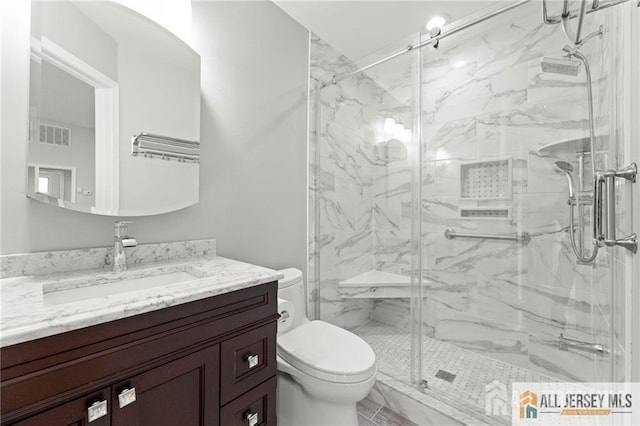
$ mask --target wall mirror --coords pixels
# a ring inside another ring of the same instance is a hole
[[[65,208],[97,214],[117,216],[137,216],[159,214],[177,210],[197,203],[199,191],[200,87],[200,58],[197,53],[166,29],[134,11],[111,1],[32,1],[31,25],[30,120],[27,169],[28,197]]]

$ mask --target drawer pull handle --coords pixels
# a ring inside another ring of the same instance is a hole
[[[254,426],[258,424],[258,413],[253,413],[247,412],[245,416],[246,421],[247,419],[248,425],[249,426]]]
[[[118,397],[119,404],[119,408],[123,408],[128,405],[136,401],[136,392],[135,387],[134,387],[122,390]]]
[[[88,407],[87,412],[88,418],[88,422],[92,422],[106,415],[108,411],[106,399],[101,401],[97,401]]]
[[[245,360],[248,364],[250,370],[251,369],[255,367],[259,364],[259,356],[257,355],[249,355],[245,356]]]

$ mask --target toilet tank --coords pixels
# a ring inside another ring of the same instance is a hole
[[[309,321],[306,316],[306,302],[304,284],[302,273],[299,269],[293,268],[286,268],[288,269],[279,270],[284,276],[278,283],[278,298],[285,299],[292,303],[294,306],[295,311],[294,320],[291,327],[294,328],[302,323]]]

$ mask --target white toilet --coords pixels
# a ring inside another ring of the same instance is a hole
[[[278,426],[358,426],[356,403],[366,397],[376,381],[376,371],[375,354],[369,345],[358,336],[337,326],[321,321],[309,321],[306,315],[306,304],[301,270],[291,268],[278,271],[285,275],[279,282],[278,297],[292,303],[294,312],[287,329],[283,331],[281,321],[278,326],[277,362],[278,370]]]

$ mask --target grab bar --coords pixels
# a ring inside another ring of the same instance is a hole
[[[603,344],[586,342],[574,339],[564,337],[561,332],[557,343],[560,350],[565,351],[571,348],[577,350],[597,354],[601,356],[609,353],[609,350]]]
[[[462,238],[487,239],[510,241],[515,241],[524,245],[528,244],[531,240],[530,234],[526,232],[518,233],[511,235],[480,234],[470,234],[458,233],[453,229],[446,229],[444,234],[447,239]]]

